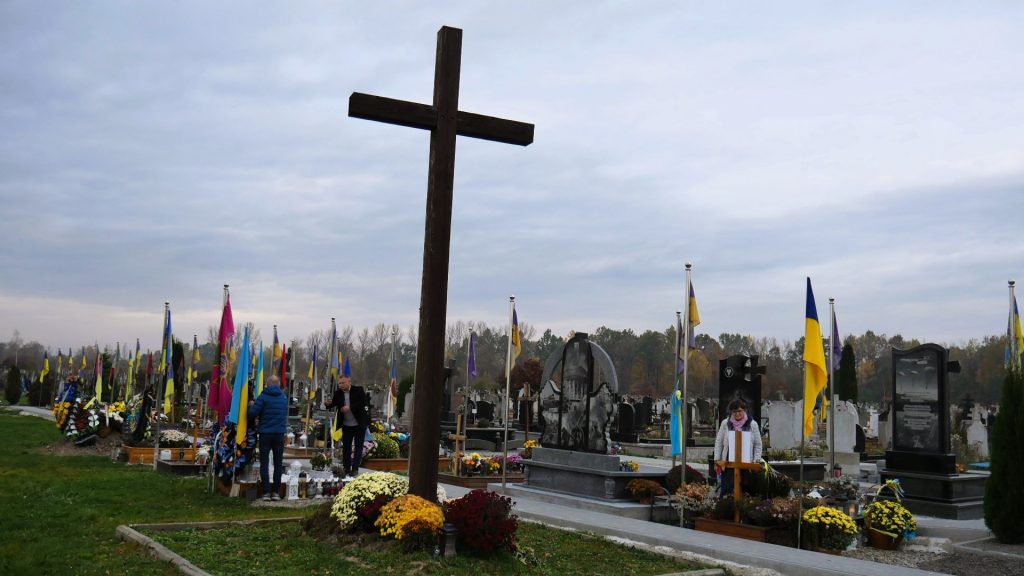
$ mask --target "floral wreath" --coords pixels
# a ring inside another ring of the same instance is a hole
[[[252,461],[253,452],[252,448],[255,444],[255,429],[247,430],[246,438],[240,445],[236,441],[236,425],[227,421],[217,434],[214,441],[214,474],[227,482],[241,474]]]
[[[58,398],[53,408],[56,427],[63,433],[67,432],[68,425],[71,420],[69,417],[73,404],[73,400],[77,391],[77,383],[70,383]]]
[[[125,428],[131,432],[131,436],[134,441],[142,441],[152,438],[152,432],[151,423],[148,412],[152,404],[152,400],[148,395],[142,394],[137,394],[128,402],[126,407]]]
[[[71,407],[67,420],[67,427],[65,432],[65,436],[77,445],[84,445],[94,439],[99,430],[99,413],[94,409],[90,409],[86,408],[87,405],[82,398],[76,397]]]

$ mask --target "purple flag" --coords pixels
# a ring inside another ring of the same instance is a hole
[[[835,315],[833,312],[832,323],[832,344],[831,342],[833,361],[835,366],[838,366],[842,358],[842,347],[840,343],[840,338]]]
[[[469,343],[469,350],[468,371],[470,376],[475,378],[477,376],[477,372],[475,358],[475,334],[471,332]]]

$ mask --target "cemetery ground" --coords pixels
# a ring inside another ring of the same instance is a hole
[[[296,509],[250,506],[242,499],[207,493],[205,479],[159,474],[147,466],[129,466],[92,451],[53,450],[59,438],[51,420],[17,415],[16,411],[0,410],[0,493],[3,501],[0,528],[0,574],[178,574],[172,565],[152,557],[139,546],[118,541],[115,531],[118,525],[296,517]],[[493,575],[516,574],[662,574],[704,568],[579,532],[569,532],[523,522],[519,532],[519,544],[536,565],[526,564],[508,554],[491,559],[460,556],[451,560],[434,559],[430,551],[407,554],[393,544],[314,539],[302,532],[299,521],[281,521],[262,525],[206,531],[152,533],[154,537],[208,572],[223,574],[464,574]],[[310,508],[299,512],[308,518],[316,509]]]

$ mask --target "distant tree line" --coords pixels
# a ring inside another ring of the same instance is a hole
[[[763,381],[763,398],[799,399],[802,394],[804,337],[785,341],[772,337],[757,338],[736,333],[722,333],[717,339],[707,334],[696,334],[696,348],[691,354],[687,385],[692,395],[709,397],[716,395],[719,360],[734,354],[759,355],[759,363],[767,368]],[[665,397],[675,387],[675,328],[644,332],[600,326],[588,336],[608,352],[613,361],[622,393]],[[348,326],[338,328],[338,348],[349,361],[354,381],[380,392],[388,385],[393,334],[399,380],[413,375],[416,351],[416,330],[382,323],[358,331]],[[844,361],[836,367],[837,389],[842,397],[867,402],[880,402],[888,395],[891,384],[891,348],[910,348],[922,342],[868,331],[861,335],[848,335],[843,339]],[[469,383],[473,389],[483,392],[504,390],[509,326],[489,326],[484,323],[457,321],[447,327],[445,339],[446,365],[453,366],[458,386],[465,385],[469,331],[475,333],[475,357],[478,376]],[[1003,364],[1006,336],[990,336],[950,348],[950,359],[961,362],[962,372],[950,375],[951,397],[954,401],[969,393],[977,402],[997,403],[1005,371]],[[514,369],[511,387],[515,392],[527,381],[537,390],[545,361],[567,341],[548,329],[538,336],[533,325],[520,325],[523,348]],[[56,351],[36,342],[23,342],[16,330],[10,341],[0,343],[0,367],[18,366],[22,373],[39,376],[45,349],[50,352],[51,378],[56,377]],[[317,349],[320,375],[328,365],[329,329],[324,328],[300,338],[280,338],[288,349],[298,381],[306,381],[314,345]],[[211,326],[201,343],[197,382],[207,382],[216,359],[217,329]],[[190,335],[175,339],[174,362],[180,383],[192,358]],[[94,365],[96,345],[84,346],[90,378]],[[103,346],[105,370],[113,365],[114,346]],[[272,335],[262,340],[268,360],[272,353]],[[125,371],[128,352],[122,342],[120,371]],[[144,375],[147,355],[144,349],[142,361],[135,368]],[[261,332],[250,324],[252,338],[258,345]],[[73,351],[80,366],[82,346]],[[237,326],[237,334],[241,335],[244,325]]]

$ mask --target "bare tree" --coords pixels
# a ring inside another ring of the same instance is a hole
[[[315,348],[322,359],[324,357],[330,336],[329,330],[324,329],[314,331],[307,336],[306,341],[305,357],[307,366],[312,357],[312,354]]]

